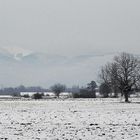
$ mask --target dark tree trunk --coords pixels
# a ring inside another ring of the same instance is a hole
[[[108,98],[108,93],[104,93],[104,98]]]
[[[93,93],[93,98],[96,98],[96,92],[95,91],[91,92]]]
[[[60,94],[61,93],[56,93],[57,98],[59,98]]]
[[[129,102],[128,97],[128,92],[126,92],[124,93],[125,101],[125,102]]]

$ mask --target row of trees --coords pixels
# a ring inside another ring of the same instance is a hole
[[[120,95],[125,97],[125,102],[129,102],[128,98],[129,98],[130,93],[134,90],[135,90],[139,89],[140,85],[140,62],[139,58],[131,54],[126,53],[122,53],[117,56],[116,55],[112,61],[113,62],[108,63],[102,67],[100,72],[99,75],[99,84],[100,82],[99,90],[100,94],[104,96],[102,97],[108,97],[109,95],[109,93],[114,93],[114,97],[118,97],[118,93],[120,93],[122,94]],[[74,93],[74,97],[76,98],[81,97],[85,97],[83,98],[89,97],[96,98],[96,88],[97,86],[95,81],[91,81],[87,86],[86,88],[81,88],[79,91],[79,92]],[[59,97],[60,92],[64,91],[65,87],[66,86],[62,85],[58,84],[59,85],[55,85],[50,89],[55,92],[58,97]]]
[[[14,88],[12,87],[4,88],[0,89],[0,94],[3,95],[7,95],[20,96],[20,92],[46,92],[50,90],[46,89],[45,89],[39,86],[31,87],[26,87],[22,85],[19,86]]]
[[[125,102],[129,102],[128,98],[129,98],[130,93],[134,90],[135,90],[139,89],[140,85],[140,62],[139,58],[131,54],[125,53],[121,53],[120,55],[113,57],[115,58],[111,61],[113,62],[108,63],[101,68],[99,75],[99,81],[100,85],[98,88],[101,95],[103,95],[103,97],[108,97],[109,95],[109,93],[114,93],[114,97],[117,97],[119,92],[121,95],[125,97]],[[56,84],[50,87],[50,90],[39,87],[28,87],[20,86],[16,88],[5,88],[0,90],[0,93],[18,95],[21,93],[19,92],[42,92],[53,91],[58,98],[60,94],[60,93],[66,91],[68,92],[69,91],[73,93],[73,97],[78,98],[96,98],[96,91],[97,85],[95,81],[90,81],[92,82],[88,83],[86,87],[82,88],[72,88],[70,89],[66,88],[66,86],[62,84]],[[38,98],[38,93],[37,96]]]
[[[97,85],[95,81],[91,81],[91,82],[87,84],[87,86],[83,88],[83,87],[81,88],[77,87],[77,90],[72,89],[74,88],[68,89],[66,89],[66,86],[61,84],[56,84],[50,88],[51,90],[51,92],[52,90],[59,99],[59,97],[60,93],[65,91],[70,92],[72,93],[74,98],[96,98],[96,89]]]
[[[79,88],[79,90],[75,92],[73,91],[72,90],[73,96],[73,98],[96,98],[96,91],[97,85],[95,81],[90,81],[92,82],[88,83],[86,87]]]

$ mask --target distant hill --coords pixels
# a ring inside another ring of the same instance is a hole
[[[73,56],[64,56],[52,54],[48,54],[45,52],[42,53],[25,50],[21,48],[20,49],[17,47],[13,49],[6,48],[5,50],[4,47],[0,49],[0,85],[8,86],[21,85],[19,84],[30,85],[41,85],[47,87],[55,83],[59,82],[63,83],[67,85],[80,85],[85,84],[91,80],[97,80],[97,76],[100,69],[102,65],[103,65],[107,62],[112,60],[112,59],[117,53],[98,54],[96,53],[88,54],[77,56],[71,57]]]

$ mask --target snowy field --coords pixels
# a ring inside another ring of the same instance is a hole
[[[61,139],[70,140],[119,140],[123,139],[128,140],[140,140],[140,100],[134,100],[133,98],[133,103],[120,103],[120,99],[77,99],[73,100],[72,99],[68,100],[56,100],[34,101],[0,101],[0,139],[17,140],[17,139],[24,140],[35,140],[39,139],[44,140],[63,140]]]

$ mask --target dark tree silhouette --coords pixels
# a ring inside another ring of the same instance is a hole
[[[59,97],[60,93],[65,91],[66,90],[66,86],[58,83],[58,84],[53,85],[51,88],[51,89],[55,94],[59,99]]]
[[[117,68],[116,64],[112,63],[108,63],[104,66],[103,66],[99,75],[100,79],[100,82],[105,84],[109,86],[112,92],[113,94],[114,92],[114,97],[118,97],[119,87],[118,89],[117,74]]]
[[[41,93],[36,93],[33,95],[33,99],[42,99],[42,97],[44,94],[43,93],[39,94]]]
[[[102,96],[103,94],[104,99],[105,98],[109,97],[109,93],[111,93],[111,89],[109,85],[105,83],[102,83],[99,88],[99,91]]]
[[[96,89],[97,85],[95,81],[91,81],[91,82],[87,84],[87,87],[88,91],[92,93],[94,98],[96,98]]]
[[[122,96],[126,97],[125,98],[125,102],[129,102],[128,98],[129,96],[130,91],[134,88],[139,84],[140,76],[140,63],[138,59],[138,58],[131,54],[126,53],[122,53],[119,55],[114,57],[114,61],[113,62],[108,64],[103,67],[101,71],[100,78],[106,83],[112,86],[111,87],[115,86],[117,90],[117,87],[121,92]]]

